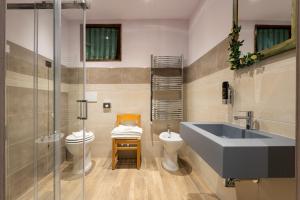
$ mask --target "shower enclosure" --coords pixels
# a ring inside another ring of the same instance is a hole
[[[46,1],[26,1],[8,0],[6,14],[6,42],[5,113],[6,139],[5,150],[6,163],[5,174],[6,178],[5,199],[9,200],[22,199],[26,200],[33,199],[46,200],[50,199],[61,200],[69,200],[84,199],[84,174],[70,175],[69,170],[70,166],[64,161],[70,159],[64,144],[64,138],[73,131],[85,129],[84,121],[87,117],[87,107],[85,99],[85,61],[74,63],[79,54],[71,55],[69,49],[71,44],[75,42],[69,39],[70,26],[66,21],[72,21],[72,16],[76,16],[77,23],[83,25],[77,27],[85,27],[85,12],[88,7],[86,1],[64,1],[58,0]],[[85,56],[85,30],[86,29],[82,28],[83,37],[81,37],[83,57]],[[76,182],[76,187],[68,187],[67,181]],[[70,78],[69,67],[77,68]],[[83,156],[85,145],[83,141],[82,148]],[[84,158],[82,167],[84,170]],[[76,42],[80,43],[79,38]]]

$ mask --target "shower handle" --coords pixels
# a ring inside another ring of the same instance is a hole
[[[87,100],[77,100],[78,104],[79,102],[80,108],[80,113],[78,117],[76,118],[82,120],[87,120],[88,118],[88,104]]]

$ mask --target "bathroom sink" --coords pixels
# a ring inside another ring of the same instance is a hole
[[[243,139],[258,138],[270,138],[268,136],[256,133],[254,131],[238,128],[224,124],[195,124],[195,126],[200,128],[210,133],[222,138],[240,139],[245,138]]]
[[[181,127],[180,134],[184,141],[210,165],[221,177],[226,178],[251,179],[254,178],[287,178],[295,176],[295,140],[277,135],[256,130],[247,130],[239,126],[227,123],[202,123],[182,122]]]

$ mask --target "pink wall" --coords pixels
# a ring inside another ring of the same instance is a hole
[[[7,40],[17,44],[23,47],[32,51],[34,50],[34,12],[31,10],[7,10],[6,17],[6,25],[7,23],[6,36]],[[53,59],[53,12],[50,10],[40,10],[38,16],[38,50],[39,54],[50,59]],[[69,21],[65,19],[62,19],[62,37],[61,48],[62,64],[68,65],[74,56],[69,55],[72,53],[69,48],[69,43],[68,39],[69,35]]]
[[[128,20],[124,21],[90,21],[86,23],[122,23],[122,62],[87,62],[87,67],[150,67],[150,54],[161,55],[184,55],[186,59],[188,56],[188,20]],[[78,42],[79,40],[79,25],[73,22],[71,30],[72,34],[70,39],[75,42],[70,42],[71,47],[69,48],[76,52],[72,54],[77,56],[73,59],[76,63],[73,64],[78,66],[80,55],[79,51],[80,47]]]
[[[232,0],[205,0],[199,7],[197,11],[189,22],[186,20],[137,20],[115,21],[91,21],[88,23],[122,23],[122,62],[88,62],[87,67],[150,67],[150,54],[163,55],[184,55],[186,59],[186,65],[192,63],[203,55],[225,38],[230,31],[232,23]],[[8,29],[7,38],[10,40],[27,48],[32,49],[33,45],[33,14],[26,11],[16,14],[15,11],[8,11]],[[67,20],[63,20],[62,53],[62,63],[72,67],[80,66],[79,22]],[[41,55],[51,58],[53,53],[52,42],[52,13],[42,13],[40,19],[40,35],[39,50]],[[22,35],[17,34],[22,31]]]
[[[230,32],[232,25],[232,10],[233,4],[232,0],[205,0],[199,7],[197,11],[194,15],[190,20],[189,29],[189,49],[188,53],[189,55],[188,60],[188,64],[191,64],[206,53],[220,42],[226,38]]]

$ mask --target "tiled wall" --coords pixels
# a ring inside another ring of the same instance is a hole
[[[107,157],[111,157],[111,130],[115,127],[116,117],[117,114],[126,113],[137,113],[142,115],[142,127],[144,131],[142,138],[142,152],[145,156],[145,150],[148,149],[149,153],[155,153],[150,150],[158,150],[159,143],[158,138],[155,134],[151,134],[150,127],[150,84],[87,84],[87,91],[98,91],[98,102],[89,104],[89,118],[86,124],[88,129],[95,133],[96,138],[92,145],[92,152],[94,156]],[[102,102],[110,102],[112,106],[111,110],[109,112],[105,112],[102,107]]]
[[[227,46],[228,44],[226,39],[189,67],[185,69],[186,74],[185,95],[185,113],[187,121],[231,122],[245,126],[245,121],[234,121],[232,116],[242,110],[249,110],[254,111],[255,124],[258,129],[275,133],[291,138],[295,138],[295,107],[296,103],[295,95],[296,79],[295,75],[296,69],[296,63],[295,52],[291,51],[268,59],[248,68],[234,72],[229,69]],[[208,186],[223,200],[232,200],[237,199],[248,200],[277,200],[284,199],[291,200],[295,199],[295,179],[264,179],[258,184],[248,181],[244,181],[237,183],[237,188],[225,188],[223,181],[210,166],[189,147],[185,147],[181,153],[183,157],[192,163],[193,169],[206,181]],[[234,89],[234,105],[223,105],[221,97],[221,87],[223,81],[229,81]]]
[[[161,145],[158,137],[159,133],[167,129],[167,124],[155,122],[151,125],[150,121],[150,68],[87,68],[87,82],[86,91],[96,91],[98,95],[97,103],[89,103],[89,116],[86,124],[86,128],[94,132],[96,137],[94,142],[92,144],[92,155],[98,157],[111,157],[111,132],[115,125],[116,118],[117,114],[128,113],[137,113],[142,115],[142,127],[144,130],[142,137],[142,152],[143,156],[161,156]],[[69,127],[70,132],[74,131],[78,128],[72,124],[77,123],[73,120],[76,113],[76,107],[74,103],[80,94],[78,93],[76,80],[71,80],[69,87]],[[110,102],[112,107],[109,111],[103,110],[103,102]],[[172,122],[172,130],[178,131],[178,123]],[[72,68],[70,73],[74,74],[79,69]]]
[[[87,68],[87,91],[98,91],[98,99],[97,103],[89,103],[89,118],[86,122],[87,129],[95,133],[96,138],[92,145],[92,153],[93,157],[104,157],[111,156],[111,131],[115,125],[116,115],[120,113],[140,113],[142,116],[142,125],[144,132],[142,139],[142,150],[143,156],[161,156],[161,144],[158,138],[159,133],[166,130],[167,125],[164,123],[150,123],[150,68]],[[15,199],[29,189],[33,196],[32,188],[34,179],[33,161],[34,157],[33,107],[33,53],[26,49],[13,43],[9,42],[10,52],[7,56],[8,59],[7,68],[6,86],[7,90],[6,96],[7,100],[7,125],[8,145],[7,149],[8,155],[8,199]],[[70,68],[62,67],[62,80],[61,89],[62,93],[61,106],[61,130],[65,135],[69,135],[73,131],[79,131],[82,127],[82,122],[77,120],[78,112],[78,104],[75,100],[82,99],[83,85],[83,72],[81,68]],[[53,122],[52,118],[53,92],[52,69],[48,69],[45,65],[46,58],[39,56],[38,70],[38,136],[42,136],[52,132],[52,128]],[[53,155],[52,152],[53,148],[51,144],[38,144],[38,170],[39,178],[43,177],[51,172]],[[112,102],[112,109],[108,112],[104,111],[102,107],[102,102]],[[178,131],[178,123],[174,121],[171,125],[172,130]],[[66,148],[62,147],[64,153]],[[62,156],[65,158],[65,152]]]
[[[237,123],[232,120],[232,115],[240,110],[254,110],[257,128],[293,138],[295,129],[295,56],[293,51],[263,61],[257,65],[237,72],[230,71],[227,59],[227,40],[225,40],[185,70],[185,116],[187,121],[221,121]],[[87,129],[95,133],[96,138],[92,145],[93,156],[102,157],[110,156],[111,150],[110,132],[115,125],[115,118],[118,113],[140,113],[142,117],[142,125],[145,132],[142,138],[143,156],[161,156],[161,144],[158,138],[159,133],[167,128],[164,123],[150,124],[150,68],[87,68],[87,91],[98,91],[98,102],[89,104],[89,118],[86,123]],[[8,56],[7,75],[7,119],[8,144],[7,148],[8,156],[8,184],[10,189],[8,193],[9,199],[15,199],[32,186],[33,182],[33,102],[33,57],[32,52],[10,42],[11,51]],[[295,184],[294,180],[262,180],[258,185],[251,182],[242,182],[238,184],[236,189],[225,188],[222,179],[196,154],[189,147],[185,147],[181,155],[192,163],[194,169],[208,184],[212,190],[218,194],[221,199],[284,199],[293,199]],[[75,101],[82,98],[82,70],[78,68],[68,68],[62,67],[62,74],[62,132],[67,135],[81,128],[81,124],[76,118],[78,114],[78,105]],[[48,104],[52,106],[52,81],[48,82],[48,72],[44,62],[46,58],[40,57],[39,68],[39,135],[48,134],[52,126],[51,113],[48,113]],[[50,172],[52,166],[52,154],[51,145],[39,145],[39,164],[38,168],[39,178]],[[235,89],[234,105],[223,105],[221,98],[221,81],[229,81]],[[112,102],[112,107],[109,112],[103,111],[102,102]],[[275,189],[282,186],[282,190]],[[52,71],[50,70],[50,80]],[[179,128],[174,126],[174,130]]]
[[[33,110],[34,106],[33,73],[33,53],[30,51],[10,42],[10,51],[7,55],[6,88],[6,115],[7,119],[6,123],[7,143],[7,199],[16,199],[26,191],[32,188],[34,180],[34,130],[33,125],[34,119]],[[45,65],[46,58],[39,56],[38,73],[38,104],[37,108],[38,114],[38,137],[53,133],[52,107],[53,103],[52,96],[53,96],[52,83],[52,70],[47,68]],[[53,149],[52,144],[44,143],[36,145],[37,151],[37,169],[38,179],[42,178],[51,172],[53,168],[52,162],[53,158]],[[68,133],[67,104],[68,93],[66,91],[66,86],[63,84],[61,96],[61,129],[63,133]],[[64,159],[66,153],[61,153]],[[62,147],[62,151],[65,152],[64,147]],[[50,79],[48,82],[48,74]]]
[[[91,130],[96,135],[95,140],[92,144],[92,155],[95,157],[111,157],[111,132],[115,125],[116,118],[117,114],[128,113],[137,113],[142,115],[142,127],[144,130],[142,137],[142,152],[143,156],[161,156],[162,147],[158,137],[159,133],[167,130],[167,124],[164,122],[155,122],[151,123],[150,118],[150,97],[151,93],[150,89],[150,68],[129,68],[87,68],[87,80],[86,91],[96,91],[98,95],[97,103],[88,103],[89,108],[88,110],[89,116],[86,125],[87,130]],[[68,82],[69,83],[68,92],[69,133],[76,131],[81,128],[76,119],[78,105],[76,105],[76,100],[81,98],[82,94],[78,91],[78,87],[81,87],[78,77],[82,71],[78,68],[68,68],[69,77]],[[179,121],[173,121],[169,123],[172,131],[179,131]],[[112,108],[108,111],[103,110],[103,102],[111,102]]]
[[[235,103],[233,107],[233,113],[236,113],[241,110],[250,110],[254,111],[256,123],[256,128],[267,131],[279,134],[286,137],[295,138],[296,95],[296,61],[295,52],[293,51],[262,62],[249,70],[242,70],[234,75],[233,85],[235,89]]]

